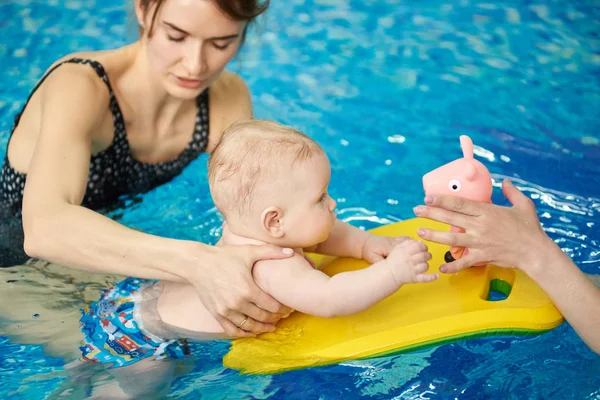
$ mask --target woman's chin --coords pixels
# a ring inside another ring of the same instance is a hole
[[[181,100],[191,100],[197,98],[202,92],[205,88],[199,89],[193,89],[195,90],[180,87],[173,85],[167,89],[170,96],[174,97]]]

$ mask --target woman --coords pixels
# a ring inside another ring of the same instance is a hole
[[[506,180],[503,183],[503,193],[514,207],[509,208],[488,204],[478,203],[451,196],[425,197],[426,206],[417,206],[414,211],[417,216],[443,222],[466,229],[466,233],[439,232],[421,228],[418,233],[424,239],[452,246],[464,246],[469,248],[469,255],[440,267],[441,272],[454,273],[481,262],[488,262],[501,267],[520,269],[536,282],[551,298],[564,317],[588,346],[600,355],[600,291],[571,260],[542,230],[533,202],[519,191],[510,181]]]
[[[258,259],[290,257],[292,250],[265,246],[228,247],[216,248],[195,242],[165,239],[129,229],[92,210],[111,205],[122,195],[144,192],[170,180],[203,151],[210,152],[220,140],[221,132],[234,121],[252,117],[249,91],[240,77],[223,69],[243,44],[248,24],[267,8],[268,3],[261,4],[255,0],[135,0],[135,9],[141,32],[139,41],[125,47],[107,51],[76,53],[59,60],[50,68],[34,90],[21,113],[17,116],[0,176],[0,202],[3,208],[22,214],[25,251],[28,255],[92,272],[191,282],[203,302],[230,336],[247,336],[274,329],[274,323],[290,311],[260,290],[251,279],[250,268]]]

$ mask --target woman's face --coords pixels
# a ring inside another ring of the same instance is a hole
[[[222,12],[215,3],[209,0],[166,0],[159,9],[152,30],[152,35],[148,37],[146,28],[142,40],[145,44],[152,73],[159,79],[169,94],[182,99],[193,99],[212,83],[237,52],[246,23],[245,21],[234,21]],[[138,4],[137,11],[138,19],[143,22],[143,27],[150,27],[154,8],[149,8],[145,18]]]

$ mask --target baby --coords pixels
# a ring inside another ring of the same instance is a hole
[[[215,204],[225,219],[222,236],[217,245],[258,244],[268,243],[295,249],[296,254],[289,259],[260,261],[253,267],[253,277],[260,288],[283,304],[301,312],[323,317],[334,317],[355,313],[368,308],[398,290],[404,284],[437,280],[437,274],[426,274],[431,256],[423,243],[404,237],[396,238],[378,237],[336,219],[336,202],[328,194],[330,166],[327,156],[316,142],[296,130],[273,122],[249,120],[236,123],[227,129],[209,158],[209,176],[210,190]],[[82,360],[107,365],[126,394],[134,397],[166,389],[157,387],[162,378],[172,374],[173,368],[171,361],[190,353],[183,339],[206,340],[225,337],[222,327],[203,305],[191,285],[129,278],[102,293],[101,297],[80,319],[85,339],[82,346]],[[304,251],[368,260],[372,265],[364,269],[341,273],[331,277],[316,269],[304,256]],[[247,331],[256,321],[241,314],[236,324]],[[128,383],[135,377],[135,384]]]

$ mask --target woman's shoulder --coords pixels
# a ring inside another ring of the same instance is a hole
[[[243,100],[249,99],[250,93],[247,85],[243,78],[234,72],[223,70],[210,88],[210,95],[225,98],[229,101],[234,100],[239,97]]]
[[[54,92],[57,86],[64,89],[60,91],[65,95],[70,95],[69,92],[74,91],[97,95],[96,99],[103,103],[108,99],[107,82],[103,81],[101,74],[105,73],[108,77],[108,81],[112,81],[130,62],[130,58],[126,47],[113,50],[81,52],[77,52],[66,55],[55,61],[48,69],[45,73],[48,82],[41,88],[43,92],[52,87],[51,91]],[[101,69],[91,67],[82,62],[68,62],[71,60],[80,60],[96,62],[101,66]]]
[[[209,112],[210,128],[209,143],[206,151],[210,153],[218,143],[222,135],[223,130],[236,121],[252,118],[252,108],[250,92],[244,80],[238,75],[229,71],[223,71],[210,87],[209,98]]]
[[[65,55],[54,62],[50,66],[46,72],[50,71],[57,66],[71,60],[76,59],[96,61],[103,65],[106,62],[107,54],[112,51],[89,51],[87,52],[76,52]]]
[[[105,67],[103,62],[106,58],[99,52],[80,52],[67,55],[56,61],[46,72],[39,89],[39,96],[37,101],[44,105],[42,109],[53,115],[62,115],[59,111],[65,108],[69,109],[71,114],[75,112],[93,124],[98,124],[105,119],[108,108],[110,93],[106,80],[102,79]],[[81,65],[84,63],[66,62],[73,59],[97,61],[102,65],[102,69],[94,68],[88,65]]]
[[[108,93],[106,89],[106,85],[92,68],[75,63],[63,63],[71,58],[65,58],[65,60],[60,60],[55,63],[49,68],[44,77],[44,84],[39,87],[43,98],[50,99],[57,97],[61,98],[66,96],[70,97],[77,93],[79,93],[96,98],[108,98]],[[57,68],[58,64],[61,67]]]
[[[132,63],[132,45],[127,46],[116,49],[96,51],[76,52],[68,54],[58,59],[50,66],[46,72],[50,71],[58,65],[63,64],[73,59],[91,61],[98,63],[109,76],[119,74],[119,72],[126,69]],[[79,68],[80,70],[85,71],[91,76],[97,77],[97,73],[92,70],[93,69],[88,67],[86,68]],[[76,66],[84,63],[68,63]]]

